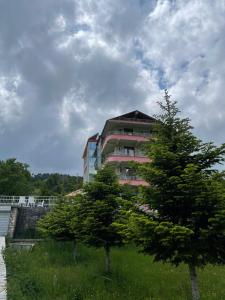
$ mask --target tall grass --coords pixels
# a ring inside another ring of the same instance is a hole
[[[105,300],[127,300],[191,300],[189,279],[186,266],[182,266],[175,268],[167,264],[153,263],[152,258],[138,253],[133,247],[129,247],[113,249],[112,254],[112,275],[108,275],[104,274],[104,262],[102,250],[89,249],[82,245],[79,246],[79,253],[78,264],[73,259],[72,250],[72,246],[70,242],[60,243],[49,241],[38,245],[31,251],[18,251],[8,248],[5,253],[8,275],[8,300]],[[199,271],[199,275],[202,300],[220,300],[225,299],[225,267],[209,267]]]

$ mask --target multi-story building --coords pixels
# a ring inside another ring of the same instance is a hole
[[[93,177],[96,173],[96,169],[95,165],[96,159],[95,155],[97,143],[98,141],[98,134],[95,134],[88,139],[86,144],[85,147],[83,155],[83,181],[86,182],[90,182],[93,178]]]
[[[110,164],[114,165],[119,178],[120,184],[128,184],[136,186],[143,185],[148,185],[145,181],[136,175],[134,169],[131,167],[130,162],[135,162],[142,163],[149,162],[149,158],[143,153],[143,143],[147,141],[151,138],[152,127],[155,122],[155,119],[139,111],[135,111],[107,120],[100,136],[95,135],[95,150],[92,157],[95,162],[95,169],[100,168],[106,164]],[[91,169],[86,168],[86,163],[84,163],[84,182],[91,181],[90,173]],[[83,157],[85,162],[88,161],[86,149]],[[87,146],[93,138],[93,137],[88,139]]]

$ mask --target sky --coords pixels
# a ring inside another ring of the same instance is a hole
[[[147,0],[19,0],[0,0],[0,160],[15,156],[20,161],[28,163],[32,172],[56,172],[75,175],[82,174],[82,154],[87,138],[102,129],[106,119],[135,110],[139,110],[152,116],[159,112],[157,101],[162,100],[165,87],[178,103],[183,115],[190,118],[196,135],[204,141],[212,141],[219,145],[225,141],[225,101],[224,97],[225,81],[225,0]]]

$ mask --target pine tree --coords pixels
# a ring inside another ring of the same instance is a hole
[[[80,232],[78,212],[79,207],[82,200],[82,195],[78,195],[72,199],[62,201],[57,204],[56,205],[53,210],[46,214],[43,218],[38,221],[38,229],[41,234],[46,237],[50,237],[56,240],[61,240],[59,241],[65,240],[73,242],[73,252],[74,260],[77,260],[77,252],[76,248],[77,242],[80,238]]]
[[[155,212],[154,214],[142,213],[132,213],[128,227],[131,236],[146,254],[153,255],[156,261],[169,262],[177,266],[181,263],[188,264],[192,288],[193,300],[200,300],[196,268],[204,266],[209,263],[216,264],[225,262],[225,215],[224,174],[213,168],[216,164],[224,162],[225,152],[225,144],[218,147],[211,143],[204,143],[193,135],[189,119],[180,118],[176,102],[172,101],[166,90],[164,101],[159,103],[162,113],[159,117],[155,129],[155,136],[147,145],[146,150],[151,162],[140,166],[139,171],[150,185],[146,192],[146,201]]]
[[[110,273],[110,251],[112,246],[118,246],[122,244],[122,238],[114,224],[119,214],[119,205],[117,199],[120,194],[120,190],[117,177],[112,167],[107,166],[100,170],[99,170],[95,177],[94,181],[84,186],[84,191],[85,195],[79,210],[79,224],[80,222],[82,240],[88,245],[98,248],[103,247],[105,251],[105,269],[106,273]]]

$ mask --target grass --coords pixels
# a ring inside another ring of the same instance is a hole
[[[8,248],[5,253],[8,275],[8,300],[123,300],[191,300],[189,279],[186,266],[181,266],[177,268],[173,267],[168,264],[154,263],[152,258],[138,253],[133,247],[126,247],[112,250],[112,274],[109,276],[104,273],[104,259],[102,250],[90,249],[82,245],[79,246],[79,258],[77,263],[73,260],[71,243],[58,243],[51,241],[38,244],[32,251],[18,251]],[[201,293],[201,300],[220,300],[225,299],[225,267],[208,267],[199,271],[199,277]]]

